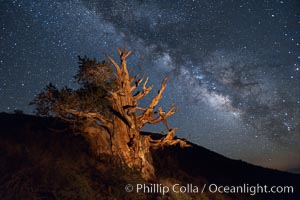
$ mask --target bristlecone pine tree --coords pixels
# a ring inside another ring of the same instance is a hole
[[[156,96],[153,97],[148,107],[143,108],[138,105],[141,99],[145,97],[152,90],[153,86],[147,86],[148,78],[144,79],[137,79],[138,75],[130,77],[127,67],[126,58],[132,53],[124,48],[124,50],[117,49],[120,56],[120,66],[111,56],[106,55],[110,62],[98,62],[94,59],[92,60],[86,57],[79,57],[79,70],[75,78],[81,87],[75,90],[66,87],[59,90],[51,84],[46,87],[44,91],[37,95],[32,103],[36,105],[37,114],[41,115],[54,116],[60,117],[64,120],[71,122],[81,128],[81,133],[88,141],[92,149],[97,155],[108,154],[119,160],[125,165],[132,169],[139,170],[146,180],[151,180],[155,179],[155,173],[150,148],[161,148],[167,145],[174,145],[178,144],[182,147],[188,146],[184,140],[174,139],[174,133],[177,128],[170,128],[166,120],[170,116],[176,113],[174,105],[165,113],[160,106],[156,111],[155,109],[162,97],[164,91],[166,87],[167,77],[163,79],[161,86]],[[168,133],[160,139],[155,140],[148,136],[140,134],[141,129],[147,124],[153,124],[163,122],[168,129]],[[115,69],[110,66],[113,65]]]

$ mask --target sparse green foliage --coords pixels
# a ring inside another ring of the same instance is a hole
[[[81,132],[89,142],[95,154],[109,154],[115,157],[130,168],[140,170],[143,177],[148,180],[155,179],[155,172],[152,162],[150,147],[157,148],[163,146],[180,144],[183,147],[187,146],[186,142],[179,139],[174,139],[174,135],[177,128],[170,128],[167,122],[167,118],[177,112],[173,103],[169,110],[164,112],[162,107],[157,107],[162,97],[166,87],[167,81],[167,77],[164,78],[157,94],[152,99],[150,103],[147,107],[140,107],[139,102],[153,90],[153,85],[147,86],[149,78],[142,78],[138,79],[138,75],[132,76],[129,74],[126,59],[132,53],[125,48],[121,50],[117,48],[120,59],[119,65],[111,56],[105,54],[110,62],[97,62],[96,59],[90,59],[86,57],[79,57],[79,71],[74,77],[75,81],[80,85],[77,89],[66,88],[58,89],[53,85],[49,84],[44,91],[37,96],[32,103],[37,106],[37,114],[42,115],[46,115],[57,116],[67,121],[75,122],[82,131]],[[168,130],[167,134],[164,138],[157,140],[151,138],[140,134],[141,129],[147,124],[154,124],[163,122]]]
[[[73,89],[66,87],[59,89],[51,83],[45,87],[44,91],[37,95],[32,104],[36,105],[36,111],[38,115],[45,116],[57,116],[70,121],[78,119],[78,117],[64,111],[66,109],[73,109],[84,112],[98,112],[110,118],[110,108],[106,99],[107,95],[107,90],[113,90],[115,86],[114,82],[113,71],[109,63],[104,61],[100,62],[97,62],[96,59],[90,59],[85,56],[83,58],[79,57],[79,68],[78,73],[74,77],[75,81],[81,86],[77,89]]]

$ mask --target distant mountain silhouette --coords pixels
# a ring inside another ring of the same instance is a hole
[[[293,173],[300,174],[300,168],[290,168],[292,169],[288,169],[287,171]]]
[[[254,195],[242,194],[211,193],[206,187],[203,194],[201,190],[197,193],[170,193],[163,195],[158,192],[126,192],[124,188],[128,184],[136,185],[145,182],[138,173],[112,163],[110,156],[97,157],[93,155],[83,137],[69,129],[66,123],[54,118],[44,118],[27,115],[19,112],[15,114],[0,113],[0,199],[214,199],[273,199],[300,199],[300,175],[260,167],[238,160],[230,159],[192,143],[190,147],[184,149],[178,146],[173,146],[152,151],[155,166],[158,179],[156,183],[147,183],[166,185],[170,187],[176,183],[184,186],[191,184],[202,188],[204,184],[215,184],[221,186],[241,186],[245,185],[252,186],[260,185],[275,186],[294,186],[294,194],[258,194]],[[142,133],[159,139],[163,135],[151,133]]]

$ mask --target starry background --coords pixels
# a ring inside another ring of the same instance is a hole
[[[228,0],[187,0],[183,1],[159,0],[107,1],[87,0],[0,0],[0,112],[13,112],[21,109],[26,113],[32,113],[34,108],[27,105],[50,81],[59,87],[65,86],[76,87],[72,78],[78,69],[77,55],[86,55],[104,60],[103,52],[107,52],[117,58],[116,47],[127,47],[134,51],[129,61],[132,70],[143,75],[148,75],[155,86],[153,96],[165,74],[169,76],[168,86],[161,104],[167,110],[173,101],[181,112],[171,117],[169,122],[172,127],[180,127],[177,135],[231,158],[244,160],[248,162],[267,167],[285,170],[300,168],[300,83],[300,48],[300,2],[296,0],[242,0],[238,1]],[[164,130],[163,126],[148,127],[144,130],[158,132]]]

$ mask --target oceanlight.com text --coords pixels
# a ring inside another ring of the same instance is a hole
[[[155,194],[153,193],[165,195],[170,192],[177,193],[189,193],[194,194],[207,192],[212,193],[238,194],[248,194],[252,196],[258,194],[290,194],[294,193],[294,186],[270,186],[257,184],[255,185],[250,185],[245,183],[242,185],[227,186],[223,185],[211,184],[205,184],[201,186],[190,184],[180,185],[182,184],[174,184],[171,186],[160,184],[151,184],[143,183],[141,184],[134,184],[136,185],[128,184],[125,187],[125,191],[128,192],[144,193]]]
[[[253,196],[253,195],[260,194],[291,194],[295,191],[294,190],[293,186],[270,186],[257,184],[255,185],[244,184],[239,186],[225,186],[214,184],[209,184],[208,187],[208,191],[211,193],[217,193],[236,194],[249,194]],[[206,187],[206,185],[203,186]]]

